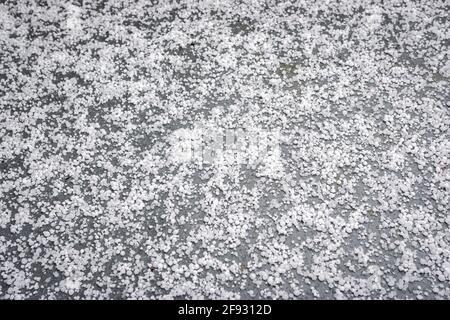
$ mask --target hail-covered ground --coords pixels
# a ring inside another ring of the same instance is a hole
[[[0,299],[142,299],[213,298],[236,299],[354,299],[450,299],[450,37],[449,0],[392,1],[158,1],[16,1],[0,3]],[[203,146],[214,135],[224,138],[209,160],[198,156],[198,139]],[[254,157],[259,146],[245,141],[268,134],[274,137],[262,157]]]

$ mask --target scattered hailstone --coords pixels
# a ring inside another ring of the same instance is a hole
[[[449,108],[450,68],[447,45],[449,25],[447,2],[419,0],[371,4],[354,1],[278,1],[270,7],[227,0],[173,3],[140,0],[94,3],[8,1],[0,5],[0,40],[2,47],[0,70],[0,299],[179,299],[314,299],[450,299],[449,135]]]

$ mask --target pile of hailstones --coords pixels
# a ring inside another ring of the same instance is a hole
[[[237,298],[258,299],[450,299],[450,132],[450,67],[448,2],[437,0],[399,1],[185,1],[152,3],[147,1],[8,1],[0,6],[0,299],[109,299]]]

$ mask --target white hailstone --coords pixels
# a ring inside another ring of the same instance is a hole
[[[449,278],[450,280],[450,262],[447,262],[443,264],[443,269],[445,274],[448,280]]]
[[[440,70],[440,73],[444,76],[450,78],[450,60],[447,60],[443,65]]]

